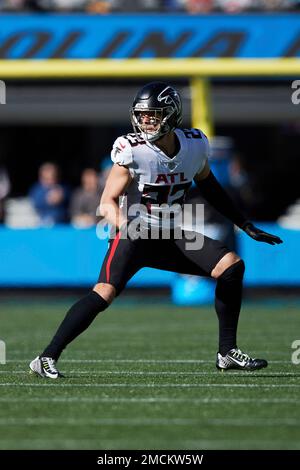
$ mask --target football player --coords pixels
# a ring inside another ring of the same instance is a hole
[[[204,198],[254,240],[274,245],[282,242],[278,237],[264,232],[245,219],[213,175],[208,164],[209,145],[206,137],[200,129],[181,129],[182,115],[181,99],[177,91],[170,85],[160,82],[152,82],[143,87],[136,95],[130,112],[134,132],[120,137],[114,143],[111,156],[114,164],[107,181],[100,203],[100,212],[115,229],[115,236],[110,239],[108,250],[103,263],[98,281],[91,292],[72,306],[49,344],[40,355],[30,363],[30,370],[43,377],[55,379],[61,376],[57,368],[57,361],[65,347],[86,329],[100,312],[104,311],[121,292],[131,277],[144,266],[181,273],[212,277],[216,280],[215,307],[219,322],[219,345],[216,361],[217,368],[223,370],[236,369],[252,371],[266,367],[268,361],[251,357],[237,347],[237,327],[241,305],[243,276],[245,267],[242,259],[220,242],[202,235],[203,248],[187,246],[193,234],[184,230],[177,217],[184,202],[184,197],[193,180]],[[139,217],[130,214],[130,209],[135,205],[147,208],[140,211]],[[163,217],[171,206],[175,208],[171,217]],[[124,210],[124,199],[126,195],[128,212]],[[169,237],[160,236],[169,228]],[[163,226],[167,220],[169,226]]]

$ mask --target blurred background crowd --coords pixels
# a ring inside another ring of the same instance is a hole
[[[56,224],[71,222],[76,228],[89,227],[95,225],[99,219],[97,215],[97,210],[103,189],[112,164],[109,156],[105,156],[97,169],[90,167],[80,169],[74,181],[78,180],[78,186],[73,184],[67,174],[62,177],[60,165],[53,162],[43,162],[37,169],[37,180],[28,186],[28,191],[18,197],[11,197],[17,191],[13,192],[9,173],[3,164],[0,168],[0,221],[9,226],[16,227],[52,226]],[[216,175],[238,201],[239,205],[247,209],[247,205],[251,203],[251,196],[245,192],[248,178],[245,172],[241,167],[238,155],[234,156],[231,139],[218,137],[213,139],[212,146],[211,164]],[[198,199],[196,187],[190,191],[188,202],[203,202]],[[211,210],[207,210],[207,221],[211,220],[212,216]],[[219,217],[213,213],[214,218]]]
[[[37,180],[28,189],[28,193],[16,198],[10,197],[11,185],[9,174],[4,166],[0,167],[0,223],[16,228],[38,227],[39,226],[50,227],[57,224],[70,223],[74,226],[80,228],[90,227],[96,224],[99,219],[97,215],[97,210],[106,179],[111,167],[110,158],[105,158],[98,169],[90,168],[84,168],[79,176],[79,187],[72,187],[67,178],[62,178],[60,166],[53,162],[43,162],[38,169]]]
[[[48,12],[52,11],[59,12],[84,11],[98,14],[130,12],[173,12],[197,14],[214,13],[239,13],[289,11],[300,11],[300,0],[138,0],[134,1],[128,0],[0,0],[0,10],[5,11],[26,11]]]
[[[40,227],[38,226],[50,227],[57,224],[69,223],[78,228],[90,227],[96,224],[100,219],[97,215],[97,210],[103,189],[112,164],[109,154],[92,158],[88,153],[79,160],[70,161],[67,154],[64,160],[58,157],[56,161],[45,161],[43,156],[39,156],[38,161],[30,160],[21,162],[26,170],[23,171],[20,160],[20,153],[14,162],[10,161],[10,152],[15,152],[11,148],[3,146],[2,161],[0,168],[0,222],[10,227],[17,228]],[[275,175],[271,170],[269,175],[260,172],[256,166],[251,172],[251,165],[237,149],[233,138],[226,136],[216,136],[210,140],[210,165],[216,177],[246,215],[250,218],[266,220],[276,220],[283,212],[278,201],[283,199],[272,193],[272,189],[267,185],[267,179]],[[196,185],[189,190],[186,203],[205,203],[205,221],[208,226],[213,223],[219,225],[226,233],[221,236],[231,245],[232,226],[200,197]],[[265,202],[269,198],[275,202],[272,208],[268,207]],[[260,176],[265,179],[265,185],[260,180]],[[31,147],[33,158],[35,149]]]

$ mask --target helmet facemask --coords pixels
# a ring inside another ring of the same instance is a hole
[[[173,120],[172,116],[175,112],[174,108],[170,106],[170,107],[157,108],[145,107],[137,103],[138,104],[130,109],[131,120],[134,131],[137,135],[139,132],[142,138],[149,142],[153,142],[157,140],[171,131],[176,127],[171,125]]]

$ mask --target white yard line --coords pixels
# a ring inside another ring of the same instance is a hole
[[[62,417],[61,419],[55,418],[42,417],[32,418],[15,418],[0,418],[0,426],[39,426],[44,425],[49,426],[53,425],[76,426],[149,426],[157,425],[162,426],[171,426],[169,425],[182,426],[199,425],[228,426],[249,427],[253,426],[258,427],[283,426],[299,426],[300,419],[288,418],[265,419],[247,418],[242,419],[238,418],[234,419],[230,418],[195,419],[189,418],[175,418],[171,419],[161,418],[96,418],[89,419],[71,418]]]
[[[63,404],[70,403],[124,403],[174,403],[207,404],[245,404],[249,403],[262,404],[300,404],[300,399],[284,398],[206,398],[175,398],[163,397],[123,398],[125,397],[115,398],[89,397],[53,397],[49,398],[41,397],[18,397],[20,398],[12,397],[0,397],[0,403],[59,403]]]
[[[99,370],[98,368],[96,372],[85,370],[79,370],[74,369],[66,371],[68,375],[73,374],[77,375],[81,375],[91,377],[97,377],[101,375],[114,375],[118,376],[122,375],[129,376],[194,376],[220,376],[220,371],[185,371],[187,372],[179,371],[133,371],[131,370],[127,371],[105,370],[107,369]],[[24,370],[10,371],[0,370],[0,374],[13,375],[25,375],[29,373],[29,369]],[[296,373],[290,372],[270,372],[270,375],[283,376],[287,377],[296,378],[297,377]],[[233,377],[240,377],[245,376],[245,372],[236,370],[237,371],[227,371],[225,375],[229,375]],[[251,376],[261,376],[261,371],[252,372]],[[268,371],[264,371],[262,375],[268,376]]]
[[[46,439],[25,439],[19,440],[16,445],[16,439],[1,439],[1,449],[17,448],[28,449],[70,449],[74,446],[75,449],[85,448],[90,449],[131,449],[136,448],[137,444],[141,444],[141,441],[135,437],[130,440],[120,439],[102,439],[100,436],[99,439],[63,439],[51,438],[50,436]],[[148,448],[161,448],[162,444],[166,446],[170,444],[172,449],[178,448],[183,449],[199,449],[203,450],[214,449],[251,449],[255,448],[260,449],[282,449],[283,440],[279,439],[268,440],[256,439],[241,439],[237,440],[232,438],[219,440],[213,439],[183,439],[177,440],[176,438],[172,439],[163,438],[159,440],[151,439],[147,439],[147,444]],[[300,445],[298,440],[288,440],[288,449],[299,449]]]
[[[95,383],[97,384],[89,383],[85,384],[79,383],[65,383],[60,380],[59,381],[43,383],[22,382],[18,383],[0,383],[1,387],[55,387],[63,388],[68,387],[76,388],[78,387],[95,388],[158,388],[200,388],[207,387],[252,388],[300,388],[300,384],[284,384],[248,383],[242,384],[222,383],[218,384],[214,383],[200,383],[196,384],[192,383],[169,383],[165,384],[153,383],[140,384],[124,383]]]
[[[141,363],[141,364],[145,363],[149,364],[164,363],[168,364],[169,363],[184,363],[182,364],[189,363],[201,364],[206,363],[214,363],[214,360],[206,360],[198,359],[200,360],[188,359],[156,359],[63,359],[62,362],[67,363],[133,363],[133,364],[137,363]],[[17,359],[8,359],[7,362],[16,363],[31,361],[33,357],[26,359],[23,358],[19,360]]]

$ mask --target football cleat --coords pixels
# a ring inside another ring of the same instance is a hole
[[[57,369],[55,360],[49,357],[41,357],[37,356],[30,364],[29,366],[30,368],[30,372],[40,376],[44,378],[48,378],[55,379],[59,378],[64,377],[64,375],[60,373]]]
[[[229,351],[224,357],[218,351],[217,355],[216,366],[219,370],[225,371],[223,370],[236,369],[250,371],[261,369],[267,367],[268,363],[266,360],[262,359],[251,358],[248,354],[243,353],[240,349],[234,348]]]

